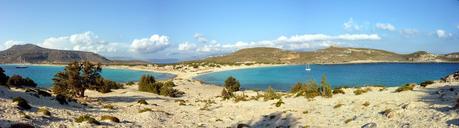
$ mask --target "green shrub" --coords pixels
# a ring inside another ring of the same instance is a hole
[[[425,87],[429,85],[434,84],[434,81],[432,81],[428,80],[430,81],[425,81],[421,83],[420,82],[420,86]]]
[[[302,91],[303,87],[302,83],[299,82],[293,86],[290,91],[292,93],[300,93]]]
[[[26,100],[21,97],[17,97],[13,99],[14,100],[12,101],[17,103],[18,108],[22,109],[27,110],[32,108],[28,103]]]
[[[333,90],[333,94],[345,94],[344,90],[341,88],[337,89],[335,89]]]
[[[176,86],[172,81],[160,82],[156,82],[153,76],[145,75],[143,76],[142,76],[140,81],[138,85],[140,86],[138,87],[139,91],[141,91],[153,93],[165,96],[176,97],[182,96],[185,93],[175,89],[172,88]]]
[[[114,106],[109,104],[110,105],[106,105],[102,106],[102,108],[109,109],[115,109],[115,107]]]
[[[62,105],[67,104],[68,104],[66,96],[62,95],[63,94],[59,94],[57,95],[56,96],[56,101],[58,101],[58,103]]]
[[[229,76],[231,77],[228,77],[225,81],[224,87],[226,88],[228,92],[233,93],[231,92],[239,91],[240,89],[240,85],[239,81],[234,78],[235,77]]]
[[[37,111],[37,112],[47,116],[51,116],[51,112],[48,112],[50,111],[44,108],[39,108]]]
[[[286,104],[281,100],[283,99],[279,99],[275,104],[276,107],[280,107],[282,104]]]
[[[28,78],[23,78],[23,77],[18,75],[14,75],[12,76],[8,79],[7,84],[10,87],[15,87],[19,88],[24,87],[36,87],[37,85],[33,80],[27,77]]]
[[[117,82],[102,78],[103,77],[100,77],[96,79],[96,84],[100,86],[96,88],[96,91],[103,93],[107,93],[111,92],[111,89],[120,89],[124,88],[122,84],[117,83]]]
[[[396,89],[395,92],[409,91],[414,89],[415,85],[416,84],[406,84]]]
[[[304,94],[306,98],[313,98],[320,95],[319,87],[318,86],[315,81],[311,80],[306,84],[306,87],[304,89],[305,94]]]
[[[101,115],[101,120],[108,120],[112,122],[120,123],[120,120],[116,117],[107,115],[103,115],[102,117]]]
[[[138,87],[139,91],[149,92],[158,93],[158,92],[160,88],[154,88],[153,85],[154,83],[155,85],[156,81],[154,77],[150,75],[143,75],[140,80],[138,84]]]
[[[222,89],[221,95],[223,99],[223,100],[227,100],[234,96],[233,93],[228,92],[226,88]]]
[[[264,94],[263,95],[265,101],[277,99],[280,99],[281,97],[281,95],[277,93],[276,92],[271,86],[268,86],[268,87]]]
[[[85,122],[89,122],[87,123],[93,124],[100,125],[100,122],[93,118],[89,115],[85,115],[81,116],[77,117],[79,118],[75,118],[75,122],[80,123]]]
[[[327,81],[325,73],[322,77],[321,84],[321,93],[323,97],[325,97],[329,98],[333,96],[332,89],[331,90],[331,86]]]
[[[362,105],[366,107],[370,105],[370,104],[367,100],[366,102],[362,104]]]
[[[235,95],[234,98],[234,102],[236,102],[236,103],[240,101],[248,101],[248,96],[244,94],[240,95]]]
[[[139,110],[139,113],[147,112],[148,111],[153,111],[153,110],[149,108],[146,108]]]
[[[366,92],[371,91],[371,88],[367,88],[363,89],[364,88],[359,88],[355,90],[352,92],[356,95],[360,95],[364,93],[368,93]]]
[[[131,81],[130,81],[125,84],[129,86],[136,84],[134,83],[136,82]]]
[[[335,109],[340,107],[344,105],[345,104],[340,104],[342,103],[335,105],[333,108]]]
[[[178,97],[184,94],[183,92],[179,91],[177,89],[173,89],[174,86],[176,85],[172,82],[166,82],[161,88],[160,90],[160,93],[159,94],[164,96],[169,96],[169,97]],[[166,83],[169,83],[169,84],[166,84]],[[172,83],[171,85],[170,83]]]
[[[145,101],[147,100],[141,99],[140,100],[139,99],[137,103],[140,104],[144,105],[148,105],[149,104]]]

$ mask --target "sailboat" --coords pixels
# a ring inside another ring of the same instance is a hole
[[[24,63],[25,61],[26,60],[22,59],[21,64],[17,65],[16,68],[28,68],[26,64]],[[22,57],[21,56],[21,58],[22,58]]]
[[[310,65],[308,63],[305,70],[307,71],[311,71]]]

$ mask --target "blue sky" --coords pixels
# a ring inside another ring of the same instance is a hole
[[[382,1],[368,0],[355,0],[351,1],[335,0],[233,0],[229,1],[219,0],[198,0],[194,1],[182,0],[134,0],[130,1],[122,0],[83,0],[77,1],[55,0],[0,0],[0,49],[5,49],[15,44],[32,43],[45,47],[59,49],[93,51],[109,57],[120,57],[142,59],[165,59],[169,58],[183,60],[227,53],[243,48],[264,46],[281,48],[289,50],[306,51],[323,48],[333,45],[351,47],[361,47],[381,49],[402,53],[407,53],[422,50],[440,54],[459,51],[459,0],[386,0]]]

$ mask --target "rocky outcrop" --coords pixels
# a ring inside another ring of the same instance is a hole
[[[447,82],[459,82],[459,71],[458,71],[454,73],[444,77],[443,79],[442,77],[442,81]]]

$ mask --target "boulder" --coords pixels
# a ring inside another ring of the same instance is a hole
[[[459,82],[459,71],[455,72],[454,73],[449,75],[442,78],[442,81],[447,82]]]

